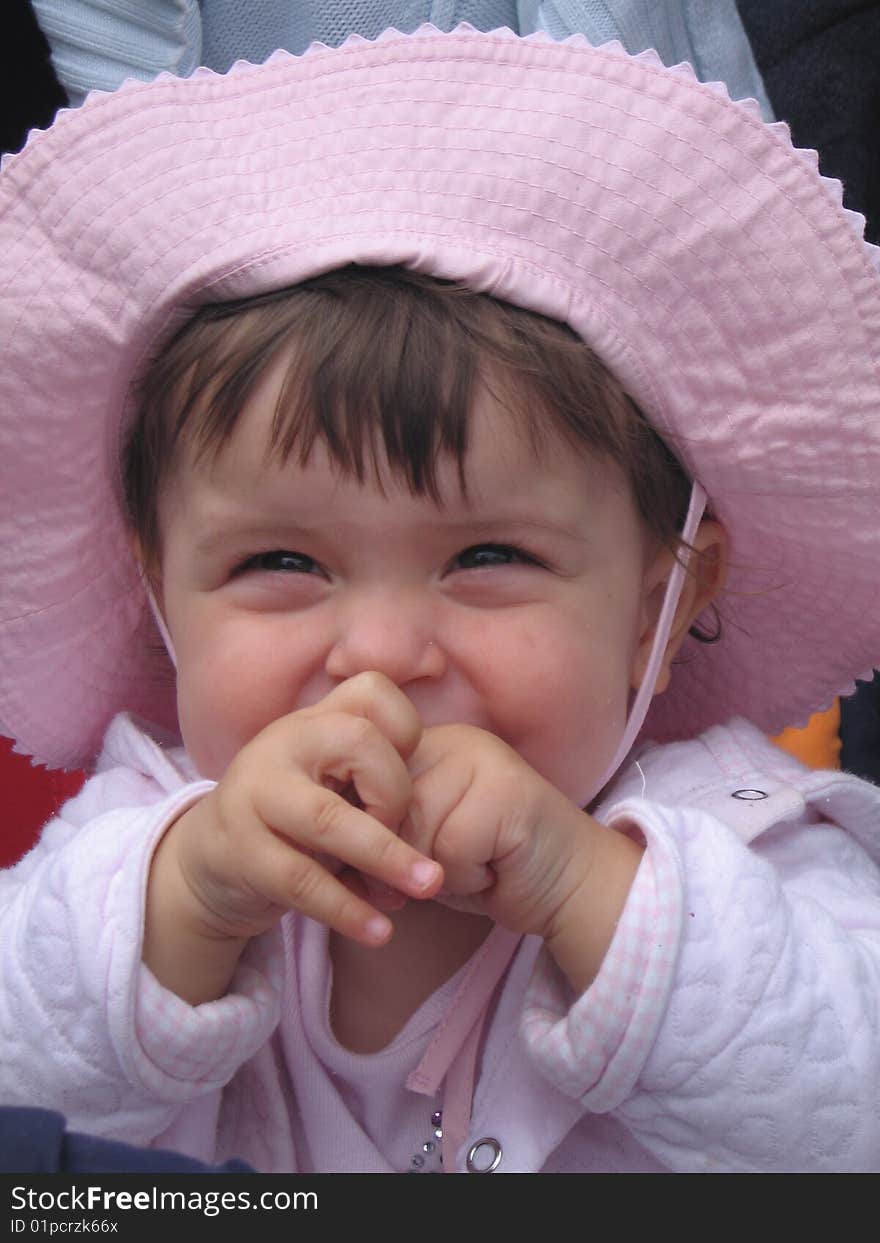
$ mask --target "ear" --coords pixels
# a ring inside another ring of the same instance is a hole
[[[712,603],[723,587],[727,575],[728,537],[722,525],[713,519],[706,519],[701,524],[692,543],[692,552],[655,684],[654,694],[664,692],[669,685],[672,662],[692,625],[701,612]],[[675,555],[667,549],[661,549],[653,558],[645,574],[642,622],[642,628],[633,662],[631,685],[636,690],[641,686],[652,654],[656,631],[669,577],[676,563]]]

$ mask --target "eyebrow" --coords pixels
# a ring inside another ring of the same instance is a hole
[[[326,526],[263,522],[251,525],[246,523],[214,527],[197,537],[193,545],[193,551],[199,556],[210,556],[234,543],[270,541],[276,544],[281,537],[282,541],[313,537],[318,531],[326,530]]]
[[[233,545],[257,542],[267,542],[285,546],[318,536],[332,537],[334,529],[352,524],[331,520],[318,523],[294,523],[265,521],[257,523],[214,527],[196,538],[192,549],[198,557],[211,557]],[[518,515],[493,514],[486,516],[463,517],[437,523],[437,529],[452,535],[459,531],[462,537],[488,539],[524,532],[563,539],[581,544],[587,537],[586,533],[563,521],[541,521]]]
[[[585,538],[584,533],[574,529],[572,525],[563,521],[544,521],[529,519],[521,516],[508,515],[483,518],[479,517],[449,524],[451,530],[461,529],[470,531],[481,530],[488,532],[495,530],[503,531],[518,530],[532,531],[566,538],[580,542]]]

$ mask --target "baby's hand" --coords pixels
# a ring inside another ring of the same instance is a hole
[[[481,913],[516,932],[541,936],[576,990],[581,991],[594,977],[608,948],[642,854],[641,847],[581,810],[495,735],[468,725],[446,725],[427,729],[408,764],[413,781],[412,802],[400,835],[443,865],[444,885],[437,898],[458,909]]]
[[[414,795],[401,834],[421,851],[443,864],[444,882],[440,897],[455,907],[485,914],[514,931],[546,936],[557,911],[591,861],[591,820],[496,735],[468,725],[446,725],[427,729],[409,763]]]
[[[377,946],[392,934],[388,918],[335,875],[346,866],[412,898],[435,894],[442,880],[442,869],[396,835],[413,793],[405,761],[419,742],[422,726],[412,703],[389,679],[371,672],[348,680],[316,705],[274,721],[240,751],[215,789],[190,809],[168,830],[155,854],[149,888],[144,958],[159,979],[189,999],[204,999],[200,967],[217,977],[209,993],[221,995],[245,941],[272,926],[285,911],[295,909],[356,940]],[[187,944],[194,950],[194,971],[175,966]]]

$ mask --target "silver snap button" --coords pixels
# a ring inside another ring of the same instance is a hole
[[[468,1172],[481,1174],[493,1172],[500,1164],[502,1157],[502,1149],[498,1140],[492,1137],[483,1137],[475,1142],[468,1151],[466,1164]]]
[[[746,801],[759,801],[768,797],[767,793],[763,791],[755,789],[741,789],[736,791],[732,792],[731,797]]]

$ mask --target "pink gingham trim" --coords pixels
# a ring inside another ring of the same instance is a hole
[[[566,1011],[560,996],[558,971],[543,957],[539,960],[528,996],[522,1031],[527,1044],[544,1071],[561,1091],[580,1100],[591,1112],[604,1113],[614,1109],[631,1093],[650,1051],[668,1000],[680,941],[683,884],[677,858],[662,839],[653,836],[646,818],[647,805],[638,800],[618,805],[606,822],[620,829],[636,827],[646,837],[647,848],[611,944],[599,973],[587,991]]]
[[[276,934],[253,941],[246,952],[250,961],[239,963],[226,997],[193,1007],[159,984],[150,970],[141,964],[136,997],[135,1030],[141,1054],[140,1069],[146,1083],[166,1095],[169,1078],[194,1087],[224,1086],[243,1063],[252,1057],[269,1039],[279,1020],[279,991],[276,976],[281,951]]]

